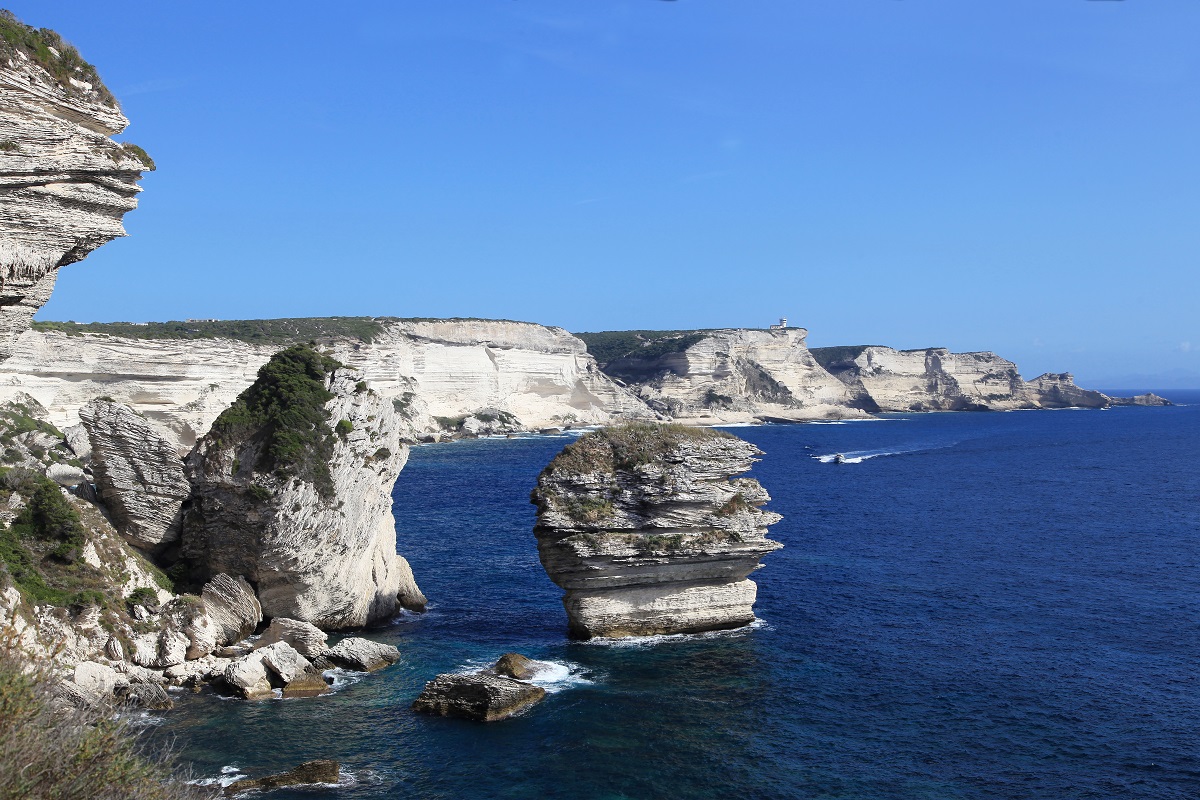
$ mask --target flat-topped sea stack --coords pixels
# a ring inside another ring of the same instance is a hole
[[[559,453],[542,472],[531,498],[539,510],[535,529],[541,561],[551,579],[563,589],[570,634],[577,638],[638,636],[698,632],[739,627],[753,622],[757,586],[747,576],[760,566],[760,557],[783,546],[766,537],[767,527],[782,517],[760,508],[771,498],[756,480],[737,476],[748,471],[761,453],[753,444],[717,430],[648,423],[633,423],[588,433]]]

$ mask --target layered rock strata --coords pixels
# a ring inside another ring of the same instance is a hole
[[[587,434],[558,454],[540,475],[532,499],[538,509],[535,531],[541,561],[551,579],[563,589],[570,634],[578,638],[633,636],[694,632],[743,626],[753,621],[756,584],[748,578],[763,556],[783,546],[765,537],[767,528],[781,517],[761,508],[770,498],[756,480],[737,476],[748,471],[760,453],[754,445],[717,430],[636,423]]]
[[[191,488],[175,447],[141,416],[126,405],[99,399],[90,402],[80,410],[80,417],[89,441],[89,453],[97,491],[121,534],[133,545],[143,549],[153,550],[179,539],[182,503],[190,496]]]
[[[53,32],[26,27],[5,13],[0,22],[6,36],[0,37],[0,201],[5,211],[0,217],[0,360],[8,355],[15,337],[26,330],[34,313],[49,299],[60,267],[82,260],[88,253],[114,238],[125,235],[121,217],[136,206],[137,182],[153,165],[140,149],[111,139],[129,124],[91,66]]]
[[[772,420],[801,420],[865,416],[857,407],[855,393],[821,367],[806,348],[807,330],[799,328],[777,330],[748,330],[738,329],[675,333],[652,339],[647,338],[637,347],[604,363],[604,372],[625,382],[650,407],[677,420],[710,424]]]
[[[622,418],[654,418],[654,412],[600,370],[582,342],[562,329],[526,323],[477,320],[382,321],[381,330],[370,342],[342,337],[322,340],[340,361],[353,366],[402,412],[405,439],[544,428],[572,424],[606,424]],[[284,344],[262,345],[231,339],[141,339],[98,334],[32,330],[19,337],[12,357],[0,366],[0,399],[24,392],[38,398],[49,411],[51,421],[63,429],[78,424],[80,408],[95,397],[107,396],[133,407],[177,443],[180,453],[186,453],[239,394],[254,382],[258,371]]]
[[[521,712],[544,699],[546,690],[529,682],[543,665],[516,653],[505,653],[492,668],[470,673],[448,673],[439,675],[427,683],[412,705],[413,711],[437,716],[462,718],[482,722],[492,722],[505,719]]]
[[[873,411],[937,411],[1030,409],[1074,406],[1095,408],[1106,407],[1112,402],[1105,395],[1076,387],[1070,374],[1046,374],[1027,382],[1022,379],[1016,364],[991,352],[953,353],[943,347],[901,351],[880,346],[815,349],[814,355],[834,376],[845,383],[860,398],[864,408]]]
[[[394,616],[400,606],[420,610],[425,602],[406,561],[397,554],[390,492],[409,452],[401,440],[401,419],[391,401],[374,391],[360,374],[304,348],[293,348],[274,357],[258,381],[198,445],[186,462],[194,492],[184,521],[181,552],[197,581],[220,572],[242,576],[254,586],[265,615],[304,621],[324,629],[358,627]],[[275,380],[268,368],[280,369],[290,364],[311,373],[307,377],[328,400],[313,411],[318,418],[304,419],[295,398],[269,395],[302,379],[300,373]],[[254,418],[256,403],[263,408],[283,405],[279,417]]]

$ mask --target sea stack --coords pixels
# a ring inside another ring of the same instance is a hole
[[[748,471],[761,453],[753,444],[717,430],[636,422],[589,433],[560,452],[542,472],[531,498],[539,510],[535,528],[541,561],[551,579],[563,589],[570,634],[575,638],[639,636],[697,632],[740,627],[753,621],[757,586],[746,577],[760,566],[760,557],[783,546],[766,537],[767,527],[782,518],[760,507],[771,498],[756,480],[737,476]]]
[[[256,589],[265,616],[303,621],[327,630],[362,626],[392,617],[400,606],[420,611],[425,602],[406,560],[397,555],[390,491],[409,454],[401,439],[402,421],[392,402],[373,391],[357,372],[304,344],[278,352],[260,371],[258,379],[215,423],[188,458],[186,466],[193,489],[183,522],[182,553],[193,582],[207,580],[216,573],[245,577]]]

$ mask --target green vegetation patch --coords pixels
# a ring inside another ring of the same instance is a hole
[[[551,474],[583,474],[596,473],[611,474],[618,470],[630,470],[642,465],[656,462],[669,456],[684,442],[715,439],[736,439],[731,434],[711,428],[701,428],[672,424],[633,422],[588,433],[562,450],[547,466],[546,471]]]
[[[5,503],[14,491],[27,500],[13,523],[0,531],[0,558],[17,588],[27,601],[35,605],[48,604],[61,607],[92,605],[106,606],[103,574],[80,560],[80,552],[86,540],[86,532],[77,512],[53,481],[31,470],[2,468],[0,498]]]
[[[153,171],[157,169],[154,161],[142,147],[130,142],[122,142],[119,146],[125,153],[143,164],[148,170]]]
[[[66,41],[55,31],[45,28],[37,29],[20,22],[13,13],[7,10],[0,10],[0,54],[7,56],[20,51],[48,73],[69,95],[84,96],[84,92],[70,83],[71,79],[88,83],[104,103],[116,105],[116,99],[102,82],[94,66],[82,58],[77,49]]]
[[[638,331],[625,331],[587,332],[573,334],[585,342],[589,353],[595,357],[599,365],[603,367],[620,358],[631,357],[648,360],[654,360],[670,353],[683,352],[704,338],[707,331]]]
[[[326,500],[333,495],[333,486],[328,464],[332,456],[334,435],[329,425],[329,413],[324,406],[335,396],[325,388],[328,376],[342,364],[306,345],[296,345],[277,353],[259,371],[257,380],[214,422],[209,436],[217,448],[238,447],[249,441],[260,444],[260,454],[255,468],[261,471],[271,471],[281,478],[294,477],[312,483]]]
[[[386,318],[358,317],[319,317],[258,320],[205,320],[138,323],[124,322],[99,322],[87,323],[44,321],[34,321],[33,328],[40,331],[55,331],[71,335],[94,333],[134,339],[233,339],[253,344],[288,345],[304,343],[322,339],[345,338],[358,340],[367,343],[371,342],[383,331]]]

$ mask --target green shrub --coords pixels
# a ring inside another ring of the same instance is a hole
[[[152,589],[145,587],[139,587],[129,594],[126,598],[127,604],[131,606],[136,605],[140,605],[148,609],[153,610],[158,609],[158,597],[156,592]]]
[[[253,499],[260,502],[266,502],[270,500],[272,496],[272,492],[265,487],[256,483],[248,485],[246,492]]]
[[[356,393],[362,394],[367,392],[369,387],[366,381],[358,381],[355,385],[355,389]]]
[[[89,83],[102,101],[115,106],[116,101],[110,91],[105,87],[93,65],[84,60],[75,47],[64,41],[58,33],[46,28],[36,29],[22,23],[9,11],[0,9],[0,53],[5,54],[20,50],[59,83],[68,95],[82,95],[84,91],[70,84],[70,79]]]
[[[0,798],[39,800],[194,800],[213,797],[212,790],[186,783],[185,776],[173,771],[168,752],[153,752],[124,721],[103,705],[66,713],[53,701],[55,680],[44,665],[31,669],[15,644],[15,635],[9,630],[0,632]]]
[[[350,420],[345,419],[339,420],[335,427],[335,432],[340,436],[344,438],[350,434],[354,429],[353,423]]]
[[[391,457],[392,454],[389,448],[383,447],[379,447],[372,457],[376,460],[385,460]]]
[[[735,494],[716,511],[717,516],[731,516],[742,511],[751,510],[753,507],[740,492]]]
[[[4,140],[0,142],[0,152],[7,153],[14,153],[19,152],[21,148],[17,142],[13,140]]]
[[[208,436],[218,449],[233,447],[239,449],[248,442],[258,444],[260,454],[255,468],[262,471],[272,471],[281,478],[294,477],[312,483],[323,497],[332,497],[333,489],[328,463],[332,455],[331,433],[325,404],[335,396],[325,388],[329,374],[342,364],[307,345],[295,345],[276,354],[259,371],[257,379],[214,423]]]
[[[141,146],[128,142],[121,142],[120,147],[125,153],[143,164],[150,171],[156,170],[156,166],[153,160]]]

